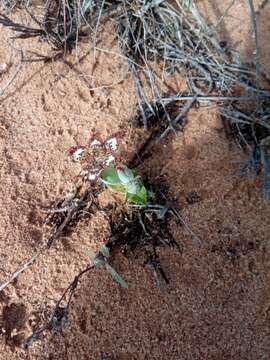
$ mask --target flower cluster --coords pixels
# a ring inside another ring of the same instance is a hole
[[[123,137],[127,130],[121,130],[112,135],[108,138],[104,140],[99,139],[98,135],[91,135],[88,145],[78,145],[71,148],[69,152],[75,162],[80,162],[82,169],[80,174],[84,179],[89,181],[95,183],[104,169],[109,166],[115,164],[121,160],[119,153],[119,146]]]

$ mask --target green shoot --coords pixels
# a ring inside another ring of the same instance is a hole
[[[110,253],[109,248],[105,245],[104,244],[96,254],[94,254],[91,250],[87,249],[84,249],[85,254],[90,258],[94,266],[98,268],[104,266],[116,282],[118,282],[122,287],[126,289],[128,288],[128,284],[126,282],[116,271],[108,262],[108,258],[110,257]]]
[[[135,172],[126,166],[122,167],[109,167],[105,168],[101,174],[101,178],[102,182],[112,190],[119,192],[124,194],[128,200],[135,204],[140,205],[146,205],[148,196],[147,191],[142,182],[141,177],[137,176]]]

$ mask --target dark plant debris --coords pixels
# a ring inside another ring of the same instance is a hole
[[[254,111],[253,105],[249,108],[244,106],[240,103],[230,104],[221,108],[220,113],[227,129],[229,128],[229,132],[244,151],[248,153],[248,159],[240,163],[238,174],[242,176],[248,171],[255,177],[261,173],[262,173],[262,185],[258,190],[262,195],[263,199],[268,200],[270,193],[270,109],[270,101],[266,98],[265,101],[261,101]]]
[[[97,200],[97,196],[101,190],[99,183],[91,184],[79,177],[72,189],[66,193],[64,197],[50,208],[45,210],[48,214],[46,224],[52,227],[46,244],[50,247],[58,237],[73,230],[78,222],[82,219],[89,218],[95,212],[101,211],[109,221],[110,229],[110,235],[103,245],[114,258],[120,252],[126,256],[136,259],[140,259],[141,265],[150,269],[153,275],[154,280],[159,289],[163,292],[165,285],[169,283],[169,278],[163,269],[159,255],[159,248],[166,246],[181,251],[181,247],[175,240],[170,230],[170,220],[175,217],[176,222],[186,227],[193,237],[196,237],[175,208],[174,202],[168,200],[168,186],[162,182],[151,184],[151,180],[143,179],[143,182],[152,195],[151,202],[145,206],[135,205],[128,206],[121,204],[111,205],[106,208],[100,208]],[[80,272],[66,289],[52,311],[52,314],[47,324],[32,334],[27,340],[25,346],[30,347],[34,341],[39,339],[44,331],[61,332],[68,319],[69,308],[75,292],[82,276],[92,271],[102,264],[107,265],[108,261],[100,249],[87,267]],[[160,122],[153,119],[153,129],[163,130]],[[160,132],[153,131],[152,141]],[[174,107],[171,103],[167,110],[174,111]],[[113,268],[109,264],[109,270]],[[144,143],[141,147],[146,148]]]
[[[64,197],[55,203],[52,207],[47,209],[42,210],[48,214],[45,220],[45,224],[50,226],[50,233],[46,241],[47,247],[51,247],[54,243],[56,239],[63,235],[67,236],[75,227],[78,222],[84,219],[90,218],[93,213],[97,210],[98,206],[95,200],[98,194],[101,190],[101,186],[91,187],[85,187],[82,182],[79,187],[74,185],[74,189],[66,193]]]
[[[170,219],[176,216],[174,212],[175,210],[172,203],[168,202],[163,205],[150,205],[145,207],[135,206],[130,207],[125,211],[122,206],[110,207],[100,210],[106,213],[109,220],[111,231],[109,238],[105,241],[105,246],[114,257],[120,252],[126,256],[138,258],[141,260],[141,265],[149,267],[153,274],[154,280],[162,292],[166,284],[170,282],[162,267],[158,249],[165,246],[171,247],[181,251],[180,245],[175,240],[170,230]],[[70,304],[82,276],[94,270],[96,266],[92,261],[87,267],[80,272],[66,289],[52,311],[52,314],[47,324],[35,332],[26,340],[25,347],[28,348],[34,341],[38,340],[44,331],[61,332],[67,322]],[[103,261],[107,261],[101,252],[96,254],[95,258]]]
[[[143,114],[140,109],[142,108],[138,107],[136,116],[132,121],[132,125],[139,128],[144,126],[146,119],[148,126],[148,138],[142,144],[128,164],[131,169],[137,166],[146,159],[154,154],[153,147],[157,145],[166,138],[166,140],[169,134],[183,131],[186,124],[186,120],[187,114],[196,100],[196,96],[189,99],[181,101],[181,100],[170,101],[166,103],[165,98],[155,102],[151,102],[150,104],[143,104]]]

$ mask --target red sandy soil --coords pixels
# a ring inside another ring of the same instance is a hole
[[[0,360],[45,359],[96,360],[102,352],[117,360],[148,359],[184,360],[215,359],[270,359],[270,353],[270,214],[269,203],[263,202],[258,193],[251,191],[257,186],[250,177],[241,178],[233,176],[237,168],[233,162],[244,157],[240,150],[226,138],[216,109],[202,108],[189,112],[187,127],[184,132],[158,148],[156,154],[143,166],[154,176],[164,175],[171,188],[171,194],[176,197],[181,213],[204,244],[200,249],[183,227],[171,226],[176,238],[183,250],[181,254],[169,249],[161,250],[160,255],[164,268],[171,280],[166,293],[162,294],[156,287],[150,271],[121,255],[114,261],[114,265],[130,285],[128,291],[121,289],[102,268],[82,280],[73,302],[68,325],[60,335],[47,334],[42,342],[37,342],[26,352],[21,345],[24,339],[43,322],[50,308],[76,274],[86,265],[88,260],[82,251],[83,245],[96,250],[108,231],[106,220],[98,215],[90,221],[81,223],[71,237],[62,238],[29,269],[0,294]],[[44,216],[40,209],[50,204],[69,187],[79,170],[67,155],[67,149],[88,139],[90,131],[98,129],[104,138],[124,126],[128,126],[136,108],[136,97],[132,78],[118,54],[113,35],[113,28],[109,25],[105,28],[99,47],[111,52],[97,51],[95,60],[92,52],[75,67],[84,77],[61,61],[47,64],[39,63],[24,64],[14,81],[0,98],[0,180],[0,283],[42,243],[45,231],[41,226]],[[218,28],[221,37],[238,50],[245,61],[250,61],[253,49],[247,1],[237,1],[230,12],[230,16]],[[8,70],[0,76],[0,90],[19,64],[19,53],[12,45],[7,29],[0,28],[0,64],[8,63]],[[260,10],[257,3],[263,67],[269,71],[269,28],[270,4]],[[207,0],[199,3],[202,12],[214,25],[230,1]],[[129,129],[125,144],[132,155],[143,135],[142,131]],[[73,63],[87,52],[87,46],[83,45],[67,60]],[[31,46],[41,53],[48,51],[47,45],[31,39]],[[195,191],[201,200],[190,205],[186,198]],[[183,80],[171,78],[170,82],[177,91]],[[13,46],[30,48],[29,42],[16,41]]]

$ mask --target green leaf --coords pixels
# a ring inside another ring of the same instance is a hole
[[[139,192],[135,193],[137,194],[131,193],[127,193],[126,195],[129,200],[134,203],[138,205],[146,205],[147,203],[147,192],[144,186],[142,185]]]
[[[102,256],[105,256],[102,251],[98,251],[96,254],[91,250],[87,248],[84,248],[83,250],[86,255],[87,256],[88,256],[95,267],[99,267],[103,266],[105,262],[103,258],[102,260]],[[101,257],[100,255],[101,253]],[[104,252],[104,249],[103,250]]]
[[[107,270],[111,275],[115,281],[119,283],[123,288],[128,289],[128,285],[122,277],[116,272],[112,266],[107,263],[105,263],[105,266]]]
[[[110,252],[109,248],[105,245],[104,245],[100,248],[100,252],[102,253],[104,257],[109,258],[110,256]]]
[[[111,189],[122,193],[125,193],[125,188],[122,184],[120,180],[116,169],[112,167],[108,167],[104,169],[101,174],[101,178],[102,182],[106,185]]]
[[[124,185],[128,185],[126,184],[133,182],[136,177],[136,175],[134,171],[130,169],[126,166],[125,166],[122,168],[117,169],[117,173],[121,183]]]
[[[98,268],[104,265],[105,263],[104,259],[98,258],[100,257],[95,257],[93,260],[93,265],[97,268]]]
[[[148,197],[147,192],[142,182],[140,177],[136,175],[134,171],[125,166],[119,170],[113,167],[108,167],[102,171],[101,175],[101,179],[105,185],[106,185],[111,189],[121,193],[125,194],[127,199],[134,203],[138,205],[146,205]]]
[[[111,275],[115,281],[119,283],[122,287],[127,289],[128,285],[122,277],[116,272],[112,266],[108,264],[106,260],[110,257],[110,253],[109,248],[105,245],[104,244],[96,254],[89,249],[87,248],[83,248],[84,253],[90,258],[94,266],[98,268],[105,265],[106,269]]]
[[[121,182],[118,175],[117,170],[113,167],[107,167],[102,171],[101,176],[102,180],[108,184],[113,185],[121,183]]]

